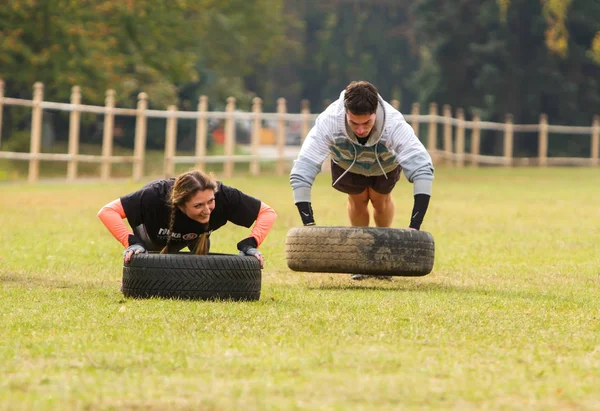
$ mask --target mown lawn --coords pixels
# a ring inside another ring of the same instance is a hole
[[[246,303],[124,299],[119,290],[122,271],[121,248],[95,216],[100,206],[140,186],[131,182],[26,185],[14,182],[0,186],[0,409],[311,409],[600,409],[600,173],[598,169],[453,169],[440,167],[436,172],[434,195],[423,229],[432,233],[436,241],[435,271],[424,277],[354,283],[344,274],[294,273],[287,268],[284,251],[286,231],[300,222],[286,177],[239,177],[224,181],[262,199],[276,209],[280,218],[261,249],[266,256],[261,300]],[[347,225],[344,195],[333,190],[326,175],[320,175],[312,193],[317,225]],[[411,186],[404,179],[393,193],[397,207],[395,227],[407,226],[412,205]],[[212,235],[213,251],[234,252],[235,244],[250,230],[228,225]]]

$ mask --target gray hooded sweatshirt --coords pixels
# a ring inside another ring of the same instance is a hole
[[[405,120],[402,114],[379,96],[379,100],[375,124],[365,145],[360,144],[347,124],[344,103],[344,90],[340,97],[317,117],[315,124],[309,132],[291,171],[290,178],[295,203],[302,202],[311,202],[311,187],[324,162],[330,153],[334,162],[346,171],[333,185],[347,172],[369,176],[385,175],[400,165],[405,176],[414,186],[414,194],[424,194],[431,195],[434,169],[430,155],[415,134],[412,128]]]

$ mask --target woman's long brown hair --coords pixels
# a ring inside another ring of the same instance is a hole
[[[184,205],[196,192],[209,189],[217,192],[217,183],[211,175],[208,175],[199,170],[192,170],[177,176],[171,192],[169,202],[171,209],[169,225],[169,231],[166,246],[161,250],[161,254],[167,254],[170,246],[177,208]],[[193,252],[198,255],[204,255],[208,253],[208,233],[203,233],[198,240],[197,244]]]

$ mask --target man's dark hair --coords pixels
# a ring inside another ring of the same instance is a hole
[[[353,114],[359,115],[372,114],[376,112],[378,105],[378,91],[376,87],[367,81],[353,81],[345,88],[344,105],[346,110]]]

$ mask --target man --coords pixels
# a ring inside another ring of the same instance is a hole
[[[309,132],[291,171],[290,180],[295,202],[305,226],[315,224],[311,202],[311,187],[327,156],[331,154],[332,187],[348,195],[348,213],[351,226],[370,226],[369,201],[372,205],[374,222],[377,227],[390,227],[394,217],[394,204],[390,194],[403,170],[406,177],[414,186],[414,205],[410,218],[409,229],[419,230],[428,207],[431,194],[434,169],[430,156],[400,112],[380,97],[375,86],[365,81],[351,82],[336,101],[319,115],[314,126]],[[360,280],[371,276],[353,275],[353,279]]]

